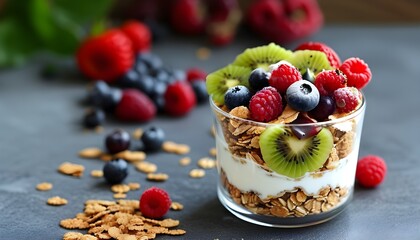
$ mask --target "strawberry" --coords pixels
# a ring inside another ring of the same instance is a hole
[[[152,35],[149,29],[146,25],[139,21],[132,20],[124,23],[120,28],[132,42],[133,50],[135,54],[139,52],[146,52],[150,50],[151,46],[152,39]]]
[[[116,117],[120,120],[126,121],[141,122],[145,122],[149,121],[155,117],[156,113],[156,108],[155,106],[148,96],[141,92],[137,90],[133,89],[128,89],[123,91],[122,99],[117,106],[115,111]]]
[[[114,82],[117,78],[121,76],[133,66],[134,62],[134,55],[132,51],[132,45],[130,40],[121,30],[111,29],[98,36],[94,36],[87,39],[80,46],[76,54],[77,63],[81,72],[91,79],[98,80],[103,80],[109,83]]]
[[[196,99],[195,94],[191,86],[188,82],[178,81],[173,83],[168,86],[164,96],[165,100],[165,104],[164,109],[167,114],[174,116],[182,116],[187,114],[193,109],[196,104]]]

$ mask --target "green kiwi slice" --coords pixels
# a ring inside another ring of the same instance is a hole
[[[212,97],[213,101],[219,104],[224,104],[224,96],[227,90],[232,87],[239,85],[243,85],[248,87],[248,79],[251,71],[247,68],[239,66],[229,65],[209,74],[206,79],[206,85],[207,91]]]
[[[321,168],[328,158],[332,148],[333,148],[333,137],[331,133],[328,129],[324,128],[316,135],[312,137],[300,140],[293,134],[289,128],[277,125],[267,128],[260,136],[259,142],[262,155],[265,162],[273,171],[291,178],[297,178],[303,176],[307,172],[311,172]]]
[[[286,59],[299,70],[302,75],[307,71],[307,69],[311,70],[314,74],[315,76],[320,72],[324,70],[328,70],[332,69],[327,57],[323,52],[310,50],[298,50],[293,53],[293,54],[290,59]]]
[[[238,55],[233,63],[234,65],[246,67],[252,70],[258,68],[262,68],[266,71],[268,71],[268,67],[272,64],[274,64],[282,60],[288,59],[292,57],[293,52],[285,49],[271,42],[270,44],[253,48],[248,48],[242,53]]]

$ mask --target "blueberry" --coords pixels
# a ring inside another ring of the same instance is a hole
[[[165,102],[165,100],[164,95],[159,95],[161,96],[155,96],[152,100],[155,106],[159,112],[164,112]]]
[[[299,80],[289,86],[286,92],[286,96],[287,102],[290,106],[297,111],[304,112],[310,111],[315,108],[318,104],[320,96],[319,92],[315,85],[310,82],[306,80]]]
[[[104,177],[108,183],[113,184],[117,184],[123,182],[123,180],[127,177],[128,173],[128,165],[126,161],[122,159],[115,159],[113,160],[108,162],[104,165],[103,169]]]
[[[249,84],[252,90],[253,89],[255,91],[261,90],[263,88],[267,86],[269,86],[269,75],[266,71],[261,68],[256,68],[258,69],[253,70],[250,75],[249,78]]]
[[[153,91],[155,83],[155,79],[150,76],[144,75],[145,76],[141,76],[135,87],[150,97],[152,96]]]
[[[185,71],[178,69],[172,69],[170,72],[169,70],[170,80],[169,80],[171,83],[177,81],[182,81],[186,80],[186,75]]]
[[[191,83],[193,89],[198,103],[208,102],[208,95],[206,87],[206,85],[205,81],[197,80]]]
[[[120,87],[125,88],[135,88],[136,85],[139,80],[139,74],[137,71],[133,70],[128,70],[123,76],[117,80],[117,83]]]
[[[154,77],[157,81],[167,83],[169,80],[170,76],[168,72],[169,71],[167,71],[163,69],[160,69],[154,73]]]
[[[232,109],[239,106],[248,106],[250,100],[252,96],[252,94],[249,90],[249,89],[244,86],[240,85],[229,88],[226,92],[224,97],[225,103],[225,105],[230,109]]]
[[[137,61],[134,67],[134,70],[141,76],[145,75],[149,75],[149,69],[146,63],[141,61],[138,62]]]
[[[154,152],[160,150],[165,139],[165,135],[164,131],[160,128],[156,127],[150,127],[149,129],[145,130],[143,134],[142,133],[141,141],[143,142],[145,150],[149,152]]]
[[[102,107],[103,99],[108,95],[110,91],[110,86],[109,88],[108,84],[103,81],[96,81],[89,91],[88,94],[88,100],[89,104],[90,104],[97,107]]]
[[[110,88],[109,94],[105,95],[102,104],[101,108],[107,112],[113,112],[120,101],[122,97],[122,92],[120,89],[116,88]]]
[[[336,106],[335,102],[333,98],[329,96],[321,96],[318,104],[314,109],[308,112],[308,116],[312,117],[318,121],[323,121],[327,119],[330,115],[334,113]]]
[[[153,88],[151,92],[151,94],[152,98],[159,97],[159,96],[163,96],[165,93],[167,88],[167,84],[164,82],[159,81],[155,81],[154,84]]]
[[[307,68],[305,72],[302,76],[302,79],[309,81],[313,83],[314,83],[315,79],[315,76],[312,70],[308,68]]]
[[[83,121],[84,126],[87,128],[94,128],[101,125],[105,122],[105,115],[104,111],[100,109],[92,108],[93,109],[89,109],[84,116]]]
[[[141,62],[145,63],[149,70],[149,72],[152,72],[162,68],[163,64],[162,60],[157,55],[149,53],[142,53],[138,55],[137,56],[136,61],[137,63]]]
[[[130,145],[130,137],[129,133],[121,129],[117,129],[112,132],[106,136],[105,143],[107,151],[112,154],[120,152],[128,149]]]

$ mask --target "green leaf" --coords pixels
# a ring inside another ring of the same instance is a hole
[[[75,22],[79,24],[85,24],[97,20],[101,18],[108,13],[108,11],[113,4],[113,0],[87,0],[83,1],[67,0],[53,0],[54,8],[61,9],[65,15],[66,15]]]

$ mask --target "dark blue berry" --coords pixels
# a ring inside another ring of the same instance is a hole
[[[129,133],[121,129],[117,129],[112,132],[106,136],[105,142],[106,148],[107,149],[109,153],[113,154],[126,150],[130,147],[130,137]]]
[[[317,135],[322,129],[323,128],[312,124],[316,123],[315,122],[315,121],[301,114],[300,114],[298,118],[292,122],[290,123],[292,124],[291,129],[295,136],[299,139],[305,139]]]
[[[315,108],[318,104],[320,96],[319,92],[315,86],[310,82],[306,80],[299,80],[289,86],[286,92],[286,98],[288,105],[297,111],[305,112],[309,111]]]
[[[124,181],[128,174],[128,165],[126,161],[122,159],[115,159],[113,160],[108,162],[104,165],[103,169],[104,177],[108,183],[113,184],[118,184]]]
[[[145,63],[149,70],[149,72],[152,72],[157,70],[163,67],[163,63],[161,59],[157,55],[150,53],[142,53],[138,55],[137,56],[136,61],[137,63],[141,62]]]
[[[160,95],[162,96],[155,96],[152,100],[154,104],[158,111],[159,112],[164,112],[165,102],[165,100],[164,95]]]
[[[154,84],[153,88],[151,92],[151,97],[153,98],[157,97],[162,96],[165,94],[167,88],[167,84],[164,82],[159,81],[155,81]]]
[[[102,103],[102,109],[107,112],[113,112],[120,101],[122,97],[122,92],[120,89],[116,88],[110,88],[110,90],[108,94],[106,95],[105,96]]]
[[[308,68],[307,68],[305,72],[302,76],[302,79],[305,80],[309,81],[313,83],[314,83],[315,79],[315,76],[312,70]]]
[[[150,97],[152,96],[153,91],[155,83],[155,82],[154,78],[150,76],[144,75],[145,76],[141,76],[135,87],[136,88],[144,93]]]
[[[252,94],[247,87],[240,85],[229,88],[226,92],[224,97],[225,103],[225,105],[230,109],[232,109],[239,106],[248,106],[250,100],[252,96]]]
[[[185,81],[186,79],[186,75],[185,71],[178,69],[174,69],[170,71],[169,72],[170,78],[170,82],[181,81]]]
[[[322,121],[327,120],[329,116],[335,112],[336,106],[335,102],[333,98],[329,96],[321,96],[318,105],[312,110],[308,112],[308,116],[312,117],[318,121]]]
[[[141,141],[143,142],[145,150],[148,152],[154,152],[160,150],[164,141],[165,141],[165,134],[163,130],[163,129],[156,127],[150,127],[149,129],[145,130],[143,134],[142,133]]]
[[[136,85],[139,80],[139,74],[137,71],[133,70],[130,70],[124,74],[121,78],[117,80],[117,83],[120,87],[125,88],[135,88]]]
[[[135,63],[134,70],[141,76],[145,75],[149,75],[149,69],[145,62],[139,61]]]
[[[206,88],[206,84],[205,81],[197,80],[198,81],[193,81],[191,84],[193,89],[198,103],[203,103],[208,101],[208,93]]]
[[[249,78],[249,82],[250,88],[254,90],[255,91],[261,90],[263,88],[269,86],[269,75],[266,71],[261,68],[256,68],[258,69],[253,70],[250,75]]]
[[[94,106],[98,107],[102,107],[103,100],[110,92],[110,88],[107,83],[106,83],[103,81],[95,81],[93,85],[88,92],[88,103]]]
[[[160,82],[164,82],[165,83],[169,82],[170,75],[169,75],[168,71],[167,71],[163,69],[160,69],[153,74],[155,75],[153,75],[156,80],[156,81]]]
[[[92,108],[93,109],[89,109],[84,116],[83,121],[84,126],[87,128],[94,128],[101,125],[105,122],[105,115],[104,111],[100,109]]]

